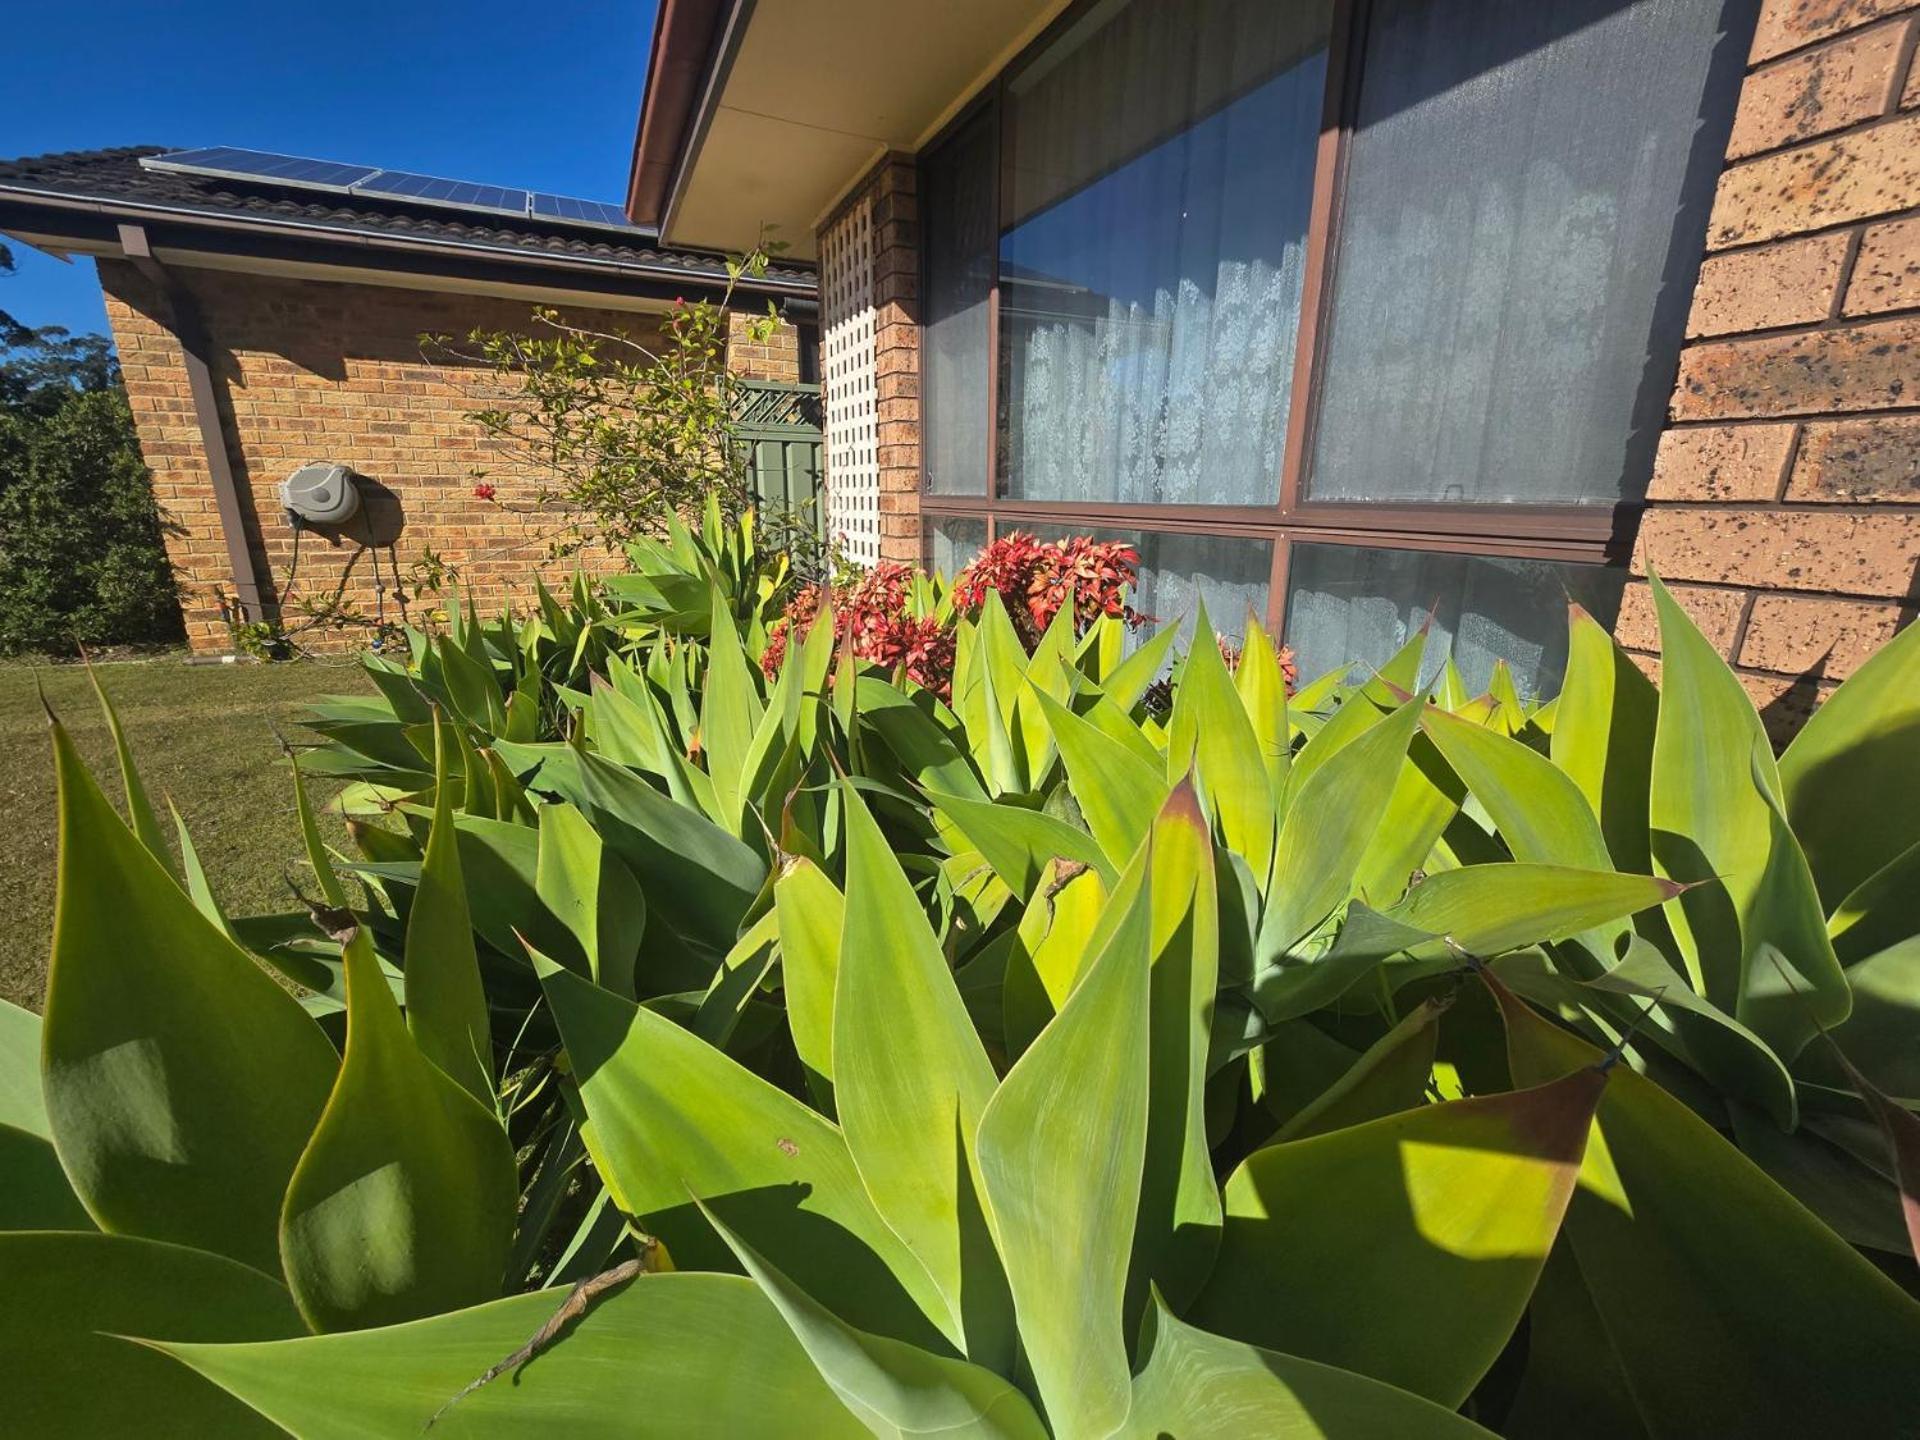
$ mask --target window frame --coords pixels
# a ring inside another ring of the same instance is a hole
[[[922,445],[919,499],[923,524],[942,517],[984,520],[988,544],[1004,529],[1083,522],[1091,527],[1236,536],[1273,543],[1266,626],[1275,637],[1283,636],[1291,544],[1327,544],[1623,566],[1631,552],[1645,498],[1623,499],[1607,504],[1431,503],[1311,500],[1303,493],[1326,371],[1321,334],[1331,311],[1346,173],[1357,114],[1371,0],[1332,0],[1326,80],[1314,173],[1291,397],[1275,504],[1258,507],[1030,500],[1003,495],[1000,472],[1000,292],[997,247],[987,299],[987,461],[984,492],[970,495],[936,494],[930,490]],[[917,153],[918,170],[987,110],[1000,174],[993,188],[992,233],[1002,237],[1006,154],[1002,129],[1007,83],[1103,0],[1073,0]],[[920,296],[929,295],[929,246],[920,246]],[[925,312],[919,320],[921,354],[925,353]]]

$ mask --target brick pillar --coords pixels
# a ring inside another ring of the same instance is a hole
[[[916,167],[910,158],[895,156],[883,163],[873,179],[873,236],[877,442],[882,559],[918,564],[922,558],[920,506],[921,473],[919,359],[919,289],[920,261]]]
[[[1740,675],[1778,739],[1791,734],[1819,702],[1910,617],[1920,593],[1920,79],[1912,62],[1920,25],[1912,0],[1765,0],[1716,199],[1666,432],[1661,440],[1633,563],[1636,575],[1655,568]],[[1617,634],[1654,669],[1657,634],[1645,583],[1633,582],[1625,598]]]

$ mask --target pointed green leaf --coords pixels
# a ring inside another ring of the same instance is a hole
[[[1227,845],[1245,858],[1256,875],[1270,871],[1274,844],[1276,811],[1270,787],[1268,759],[1219,652],[1203,603],[1174,702],[1168,755],[1169,775],[1174,778],[1194,767],[1208,813],[1214,818]]]
[[[1286,1437],[1290,1440],[1357,1440],[1375,1436],[1409,1440],[1471,1440],[1491,1433],[1432,1402],[1365,1376],[1208,1333],[1179,1321],[1157,1298],[1143,1329],[1144,1366],[1134,1380],[1132,1408],[1121,1436],[1126,1440],[1246,1440],[1246,1436]]]
[[[236,1395],[302,1440],[365,1440],[369,1437],[447,1436],[447,1440],[518,1440],[537,1435],[564,1435],[573,1440],[620,1440],[638,1433],[778,1440],[793,1436],[854,1440],[868,1433],[833,1395],[775,1310],[750,1280],[735,1275],[668,1273],[644,1276],[596,1300],[558,1342],[522,1366],[448,1404],[492,1366],[519,1349],[556,1313],[564,1293],[549,1289],[385,1329],[308,1337],[279,1343],[165,1346],[181,1362]]]
[[[1652,877],[1517,862],[1473,865],[1433,875],[1414,887],[1403,901],[1382,913],[1403,925],[1452,939],[1456,948],[1486,958],[1543,941],[1557,940],[1608,924],[1673,898],[1677,884]]]
[[[130,827],[141,842],[165,868],[173,870],[174,862],[151,802],[140,777],[121,723],[96,670],[88,658],[86,668],[108,728],[121,776]]]
[[[1048,861],[1059,859],[1090,865],[1110,883],[1118,873],[1098,843],[1086,832],[1050,814],[1007,803],[965,798],[929,790],[926,799],[960,831],[1016,895],[1030,895]]]
[[[1741,683],[1655,576],[1652,589],[1662,638],[1662,686],[1649,801],[1655,863],[1659,873],[1696,885],[1666,912],[1697,991],[1755,1031],[1789,1062],[1820,1025],[1838,1025],[1849,1012],[1848,988],[1831,945],[1810,870],[1779,806],[1780,778],[1762,723]],[[1786,973],[1767,958],[1767,952],[1778,953]]]
[[[840,891],[810,859],[796,859],[776,883],[774,892],[780,939],[782,978],[788,1020],[798,1055],[820,1099],[830,1098],[833,1075],[833,1010],[846,905]]]
[[[1258,946],[1262,959],[1277,957],[1320,924],[1351,893],[1356,871],[1391,800],[1405,753],[1425,702],[1410,700],[1349,742],[1316,770],[1305,769],[1305,758],[1328,739],[1327,729],[1309,743],[1292,772],[1293,795],[1276,843]],[[1357,695],[1348,705],[1366,707],[1371,704]]]
[[[582,812],[570,805],[558,801],[539,808],[536,892],[545,908],[569,938],[587,973],[596,983],[624,997],[635,998],[635,967],[645,931],[646,907],[643,893],[627,867],[607,849]],[[547,952],[561,958],[560,952],[548,945]]]
[[[408,916],[404,962],[407,1024],[422,1053],[489,1111],[494,1104],[493,1059],[486,998],[480,977],[448,777],[448,725],[436,721],[436,779],[434,813],[419,880]]]
[[[1258,621],[1249,613],[1247,633],[1240,664],[1234,676],[1235,687],[1253,728],[1268,777],[1271,800],[1276,809],[1285,793],[1291,757],[1285,679],[1272,641]]]
[[[1179,634],[1179,626],[1168,625],[1158,629],[1121,661],[1100,685],[1102,691],[1122,712],[1131,712],[1147,690],[1166,668],[1169,655]]]
[[[948,1303],[949,1317],[942,1329],[967,1355],[991,1368],[1011,1369],[1015,1332],[1010,1304],[979,1201],[974,1136],[997,1079],[954,983],[944,954],[899,863],[856,791],[843,785],[848,874],[846,907],[833,1011],[834,1100],[849,1150],[881,1215],[923,1263]]]
[[[1685,1105],[1625,1066],[1614,1066],[1565,1229],[1648,1432],[1753,1435],[1897,1434],[1920,1410],[1920,1306],[1765,1175]],[[1509,1055],[1516,1081],[1535,1084],[1593,1065],[1599,1052],[1535,1013],[1497,982],[1490,981],[1507,1026]]]
[[[1648,679],[1594,618],[1578,605],[1570,607],[1568,663],[1550,743],[1551,759],[1574,781],[1599,820],[1616,868],[1644,873],[1652,868],[1648,839],[1647,809],[1659,696]]]
[[[62,1169],[52,1141],[52,1132],[40,1086],[41,1022],[38,1016],[0,999],[0,1177],[0,1232],[28,1230],[90,1230],[95,1228]]]
[[[1920,807],[1911,802],[1920,792],[1920,627],[1910,624],[1855,671],[1811,716],[1779,760],[1780,792],[1793,833],[1804,848],[1824,902],[1829,909],[1897,855],[1920,842]]]
[[[58,1153],[75,1190],[102,1229],[199,1247],[277,1274],[277,1216],[288,1179],[325,1102],[338,1062],[332,1047],[296,1000],[200,913],[170,875],[119,818],[88,774],[63,729],[52,726],[59,787],[60,857],[52,957],[43,1027],[45,1101]]]
[[[279,1239],[284,1270],[299,1310],[316,1330],[362,1329],[460,1308],[499,1294],[513,1233],[519,1191],[513,1150],[495,1114],[428,1059],[409,1032],[363,931],[345,946],[348,1040],[337,1083],[287,1189]]]
[[[1573,1192],[1595,1106],[1608,1080],[1590,1066],[1539,1088],[1431,1105],[1258,1151],[1239,1167],[1225,1187],[1226,1223],[1214,1276],[1193,1310],[1195,1322],[1269,1348],[1357,1371],[1452,1407],[1461,1403],[1500,1353],[1520,1320]]]
[[[1147,1125],[1151,915],[1143,886],[1126,907],[1125,917],[1057,1015],[1005,1077],[981,1120],[978,1144],[980,1166],[1029,1365],[1054,1434],[1106,1435],[1125,1419],[1131,1386],[1124,1316],[1126,1284],[1145,1153]]]
[[[1436,1052],[1438,1019],[1451,1005],[1450,999],[1427,999],[1365,1051],[1350,1069],[1285,1123],[1274,1138],[1281,1142],[1304,1139],[1414,1108],[1424,1102]]]
[[[688,1199],[691,1189],[804,1288],[853,1325],[938,1347],[947,1306],[922,1264],[887,1226],[869,1198],[839,1129],[800,1102],[669,1020],[621,1000],[550,963],[541,971],[545,991],[561,1032],[588,1118],[582,1134],[617,1207],[663,1240],[678,1267],[723,1268],[730,1254]]]
[[[1066,767],[1068,783],[1093,836],[1115,869],[1126,864],[1145,837],[1152,819],[1168,793],[1168,784],[1150,766],[1084,719],[1044,696],[1041,703]]]
[[[208,1382],[127,1336],[206,1342],[281,1339],[303,1330],[285,1288],[252,1268],[203,1251],[123,1236],[53,1233],[0,1235],[0,1344],[7,1357],[4,1425],[8,1434],[40,1440],[91,1440],[111,1436],[278,1437],[282,1432]]]
[[[859,1330],[842,1322],[767,1261],[704,1205],[702,1211],[776,1308],[838,1398],[878,1436],[941,1435],[960,1440],[1046,1440],[1047,1432],[1024,1395],[994,1372],[976,1364],[931,1353],[903,1341]]]
[[[708,667],[701,699],[701,736],[722,825],[737,835],[743,835],[745,768],[762,710],[760,696],[725,595],[716,583],[711,590],[711,625],[708,652]]]

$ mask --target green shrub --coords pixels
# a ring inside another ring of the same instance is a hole
[[[111,1433],[164,1413],[207,1433],[420,1434],[626,1433],[1144,1436],[1561,1434],[1898,1434],[1920,1410],[1920,1304],[1899,1205],[1913,1202],[1914,886],[1920,635],[1910,630],[1851,678],[1776,763],[1743,688],[1662,589],[1663,692],[1577,611],[1565,690],[1545,707],[1462,692],[1454,671],[1420,694],[1423,636],[1375,676],[1321,678],[1289,698],[1274,646],[1255,624],[1231,673],[1202,615],[1163,723],[1145,712],[1171,633],[1125,655],[1123,623],[1056,621],[1028,653],[996,595],[957,627],[953,704],[860,667],[820,622],[764,681],[724,588],[710,582],[706,638],[659,633],[576,688],[547,679],[564,634],[462,623],[352,714],[336,706],[308,767],[357,778],[347,805],[406,827],[361,830],[367,860],[347,870],[313,841],[310,911],[229,921],[188,859],[177,879],[131,768],[122,823],[58,735],[63,869],[46,1019],[0,1013],[0,1093],[20,1176],[0,1245],[1,1325],[27,1433]],[[558,705],[567,740],[508,738],[519,716]],[[570,1298],[517,1290],[602,1273]]]
[[[161,523],[124,394],[116,388],[68,393],[44,410],[25,407],[0,412],[0,654],[27,651],[72,654],[75,645],[150,644],[177,641],[182,633],[175,584],[163,545]]]

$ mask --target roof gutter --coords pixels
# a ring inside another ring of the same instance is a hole
[[[164,296],[171,312],[172,329],[181,346],[190,399],[198,427],[232,571],[236,607],[242,620],[256,622],[266,619],[265,592],[246,533],[245,516],[217,406],[210,363],[211,345],[194,295],[153,254],[146,231],[141,226],[121,224],[118,229],[121,246],[130,261]]]
[[[422,240],[382,235],[326,223],[275,219],[228,220],[196,209],[134,201],[100,201],[26,187],[0,186],[0,202],[16,196],[37,206],[118,220],[122,216],[137,220],[161,217],[207,229],[245,234],[274,234],[302,238],[324,237],[328,242],[377,250],[416,254],[455,253],[543,271],[567,270],[628,275],[684,285],[690,280],[726,284],[725,269],[703,270],[594,256],[538,254],[508,247],[448,239]],[[811,299],[818,289],[814,282],[768,275],[756,278],[742,276],[737,287],[743,293]]]
[[[645,89],[632,160],[626,210],[637,225],[657,225],[667,209],[667,200],[695,129],[694,118],[722,49],[720,42],[737,7],[733,0],[661,0],[652,32]]]

